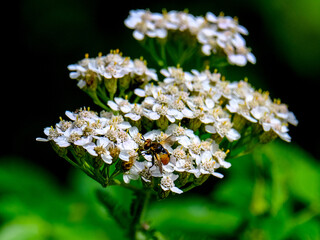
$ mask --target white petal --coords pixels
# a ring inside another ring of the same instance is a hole
[[[136,29],[133,33],[133,37],[137,40],[143,40],[144,38],[144,34],[137,30]]]
[[[247,62],[247,60],[245,56],[238,54],[230,54],[232,55],[228,55],[228,59],[229,63],[234,64],[240,66],[245,66]]]
[[[147,116],[149,119],[154,120],[158,120],[160,117],[161,116],[157,113],[152,111],[150,111]]]
[[[214,120],[213,116],[209,115],[205,115],[204,117],[200,119],[202,123],[207,124],[215,122],[214,121]]]
[[[166,115],[166,116],[171,123],[174,123],[175,122],[175,118],[169,115]]]
[[[90,143],[92,140],[92,136],[88,136],[87,138],[82,138],[74,142],[74,144],[79,146],[83,146]]]
[[[76,119],[76,118],[75,114],[69,111],[67,111],[66,110],[65,115],[71,119],[71,120],[75,121]]]
[[[223,178],[225,176],[223,174],[215,172],[213,172],[212,175],[219,178]]]
[[[83,88],[87,85],[85,81],[84,80],[80,80],[77,84],[77,85],[81,90]]]
[[[128,105],[121,106],[120,109],[123,113],[127,113],[131,111],[132,107],[128,104]]]
[[[250,52],[248,53],[247,54],[247,59],[250,63],[255,64],[256,63],[256,59],[254,55]]]
[[[205,102],[206,106],[210,109],[214,109],[213,108],[215,104],[213,100],[208,98],[205,100]]]
[[[187,118],[192,118],[193,117],[193,113],[190,109],[186,108],[185,107],[182,111],[183,115]]]
[[[46,127],[44,130],[45,135],[49,136],[50,135],[51,127]]]
[[[203,48],[201,48],[203,53],[208,56],[211,54],[211,46],[208,44],[206,44],[201,47]]]
[[[254,108],[251,110],[251,114],[255,117],[254,118],[259,120],[261,118],[267,113],[269,112],[269,109],[266,107],[262,106],[258,106]]]
[[[137,88],[137,89],[134,90],[134,93],[140,97],[145,97],[145,91],[142,89]]]
[[[171,191],[179,194],[180,194],[184,192],[180,189],[176,187],[171,187],[170,189]]]
[[[232,128],[232,129],[229,130],[226,136],[229,141],[231,142],[239,139],[241,136],[236,130]]]
[[[170,72],[166,69],[162,69],[161,68],[160,73],[166,77],[167,77],[171,76]]]
[[[157,29],[156,32],[157,37],[162,38],[168,37],[167,36],[167,30],[165,29]]]
[[[213,13],[209,12],[207,12],[206,16],[205,16],[208,21],[213,23],[217,22],[217,18]]]
[[[173,109],[168,109],[167,114],[171,116],[177,116],[181,115],[181,112],[177,111],[179,110]]]
[[[212,125],[207,125],[206,124],[205,129],[208,133],[216,133],[216,128]]]
[[[140,115],[132,113],[128,113],[124,115],[124,116],[129,118],[134,121],[138,121],[141,117]]]
[[[102,154],[101,156],[102,160],[108,164],[111,164],[112,162],[112,156],[111,158],[110,154]]]
[[[188,147],[191,143],[190,139],[186,136],[182,136],[178,138],[178,143],[182,145],[183,147],[188,148]]]
[[[126,184],[129,184],[131,179],[128,174],[123,174],[123,179]]]
[[[168,188],[167,188],[162,185],[161,184],[161,188],[165,191],[168,191],[170,189]]]
[[[121,122],[123,123],[119,123],[117,126],[121,129],[129,129],[131,126],[129,122]]]
[[[129,156],[129,151],[125,150],[121,150],[119,156],[120,159],[124,161],[129,161],[129,160],[130,154]]]
[[[139,132],[138,128],[134,126],[134,127],[129,128],[129,132],[130,136],[135,137]]]
[[[222,167],[226,168],[230,168],[231,167],[231,163],[224,161],[223,160],[220,164]]]
[[[107,103],[110,108],[115,111],[119,111],[119,108],[117,104],[113,101],[109,100],[108,103]]]
[[[145,134],[144,133],[144,138],[147,139],[152,139],[150,140],[154,141],[156,137],[157,136],[161,135],[161,131],[159,130],[154,130],[150,131]]]
[[[38,137],[37,136],[36,141],[44,142],[48,142],[49,140],[45,138]]]
[[[98,154],[94,151],[94,147],[97,146],[93,143],[91,143],[86,146],[83,147],[88,151],[89,155],[90,154],[93,156],[98,156]]]
[[[125,143],[124,141],[122,145],[125,150],[136,150],[138,147],[137,143],[132,139],[129,139],[125,141]]]
[[[146,97],[144,100],[144,102],[150,105],[153,105],[154,104],[156,100],[152,97]]]

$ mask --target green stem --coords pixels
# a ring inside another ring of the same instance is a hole
[[[87,94],[93,99],[94,103],[102,108],[107,111],[111,111],[109,110],[111,109],[102,102],[101,101],[98,97],[96,92],[94,91],[87,91]]]
[[[106,89],[105,89],[104,85],[101,84],[101,87],[100,84],[97,88],[97,93],[98,97],[99,97],[105,102],[103,103],[107,103],[109,99],[106,93]]]
[[[146,190],[146,191],[142,193],[136,194],[136,198],[132,201],[134,211],[133,212],[133,216],[130,230],[129,234],[131,239],[140,240],[138,232],[143,233],[144,229],[143,226],[145,223],[145,216],[147,208],[149,204],[151,194],[150,190]]]
[[[139,216],[138,216],[140,225],[144,223],[145,216],[147,208],[149,204],[151,194],[150,190],[146,190],[146,191],[144,199],[142,206],[141,210],[140,208]]]
[[[191,58],[191,56],[195,53],[196,49],[192,46],[190,47],[188,47],[185,51],[184,50],[180,56],[179,61],[178,59],[178,63],[182,66],[185,62]]]
[[[71,165],[77,168],[83,169],[77,164],[73,162],[75,161],[73,161],[68,157],[65,155],[63,158],[68,161]]]
[[[160,48],[161,53],[161,57],[163,62],[164,62],[164,66],[162,66],[166,68],[167,66],[166,50],[166,43],[164,42],[160,42],[160,44],[161,50]]]
[[[183,189],[180,189],[184,192],[185,192],[189,191],[198,186],[199,185],[194,184],[190,184],[189,186]]]
[[[159,57],[155,47],[154,40],[155,39],[150,38],[148,42],[149,42],[147,49],[147,51],[149,51],[151,55],[160,67],[163,67],[164,65],[164,61],[160,58],[162,57]]]

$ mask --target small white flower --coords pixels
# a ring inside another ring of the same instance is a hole
[[[114,101],[110,100],[108,101],[108,105],[112,110],[117,111],[121,110],[123,113],[127,113],[131,111],[132,107],[132,106],[127,99],[120,98],[115,96]]]
[[[100,156],[103,161],[108,164],[111,164],[112,162],[112,158],[109,151],[107,149],[108,144],[110,143],[109,139],[102,137],[101,137],[97,140],[96,144],[92,142],[88,144],[83,146],[92,156]]]
[[[130,112],[126,113],[124,116],[129,118],[134,121],[136,121],[140,120],[143,115],[144,117],[144,108],[140,105],[142,104],[133,103],[135,104],[131,104],[130,109],[131,107]]]
[[[250,115],[250,110],[243,100],[239,99],[231,99],[227,105],[226,108],[232,113],[236,113],[240,115],[249,121],[255,123],[258,121]]]
[[[222,138],[225,137],[231,142],[239,139],[241,136],[236,130],[232,128],[232,124],[229,118],[221,118],[223,119],[219,119],[212,125],[206,125],[205,128],[206,131],[213,134],[216,133],[218,133]]]
[[[201,154],[201,161],[198,166],[200,167],[200,172],[203,174],[210,174],[219,178],[223,178],[223,176],[221,173],[215,172],[215,169],[219,168],[220,166],[215,160],[214,162],[212,155],[210,151],[206,151]]]
[[[171,191],[179,194],[183,193],[183,191],[175,186],[174,182],[178,177],[179,176],[171,173],[167,173],[166,175],[165,173],[161,179],[161,183],[160,184],[161,188],[165,191]]]

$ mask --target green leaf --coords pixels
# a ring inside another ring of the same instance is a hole
[[[318,202],[320,198],[320,164],[309,154],[299,147],[293,144],[288,144],[280,142],[275,142],[264,147],[263,152],[272,162],[278,169],[274,170],[273,172],[275,179],[276,184],[279,184],[286,179],[289,192],[300,200],[306,203]]]
[[[108,192],[100,189],[96,191],[98,199],[108,211],[110,215],[114,218],[119,225],[120,226],[125,229],[129,229],[131,217],[127,209],[115,198]]]
[[[49,173],[25,160],[14,158],[2,158],[0,165],[0,217],[1,221],[0,232],[0,239],[66,239],[70,240],[89,239],[124,239],[124,233],[117,225],[113,219],[106,215],[101,206],[92,195],[94,195],[93,191],[88,191],[90,184],[98,186],[101,188],[97,183],[78,170],[87,180],[77,182],[82,185],[84,192],[80,193],[76,188],[66,185],[62,187],[58,185],[54,178],[51,178]]]
[[[194,233],[201,233],[205,235],[227,234],[235,230],[241,222],[241,215],[233,209],[229,208],[222,208],[201,197],[196,197],[180,198],[174,199],[166,199],[166,201],[161,201],[153,204],[148,212],[148,220],[150,218],[151,226],[168,236],[173,232],[180,232],[186,235]]]

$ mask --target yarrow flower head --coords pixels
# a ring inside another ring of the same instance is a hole
[[[243,66],[248,62],[255,64],[256,60],[250,49],[246,46],[246,42],[242,36],[244,35],[248,35],[248,30],[239,24],[237,18],[226,16],[222,13],[218,16],[215,15],[211,12],[207,12],[205,16],[195,16],[185,11],[181,12],[177,11],[170,11],[168,12],[164,9],[162,13],[154,13],[148,10],[140,10],[131,10],[128,17],[124,22],[127,27],[134,30],[133,33],[133,37],[137,40],[141,41],[147,38],[159,38],[161,39],[170,38],[169,35],[175,33],[182,34],[187,32],[190,37],[195,39],[200,46],[203,54],[208,56],[212,54],[222,54],[226,56],[229,63],[234,65]]]
[[[123,57],[122,53],[118,50],[113,50],[108,54],[104,56],[100,53],[98,57],[90,59],[88,54],[86,54],[85,58],[76,64],[72,64],[67,67],[70,71],[70,78],[78,80],[78,87],[88,93],[93,98],[96,103],[106,104],[108,95],[112,99],[117,92],[122,95],[125,90],[145,85],[147,83],[151,80],[157,81],[157,75],[154,69],[149,69],[146,62],[143,58],[131,60],[129,57]]]
[[[226,160],[233,151],[231,143],[235,141],[241,146],[242,136],[252,135],[252,143],[258,139],[262,144],[278,137],[286,141],[291,141],[288,131],[288,124],[296,125],[297,121],[292,112],[288,111],[287,106],[278,100],[272,101],[268,93],[256,90],[245,80],[237,82],[230,82],[216,72],[212,73],[208,70],[187,72],[180,68],[171,67],[160,71],[165,78],[157,84],[150,83],[141,88],[135,88],[134,93],[140,103],[132,103],[128,97],[124,98],[117,97],[108,101],[108,105],[114,113],[103,110],[100,114],[85,108],[72,112],[66,111],[69,120],[61,119],[55,126],[45,128],[44,132],[47,138],[38,138],[37,141],[50,141],[56,149],[65,149],[63,156],[77,166],[82,166],[83,170],[89,175],[93,172],[101,171],[107,166],[115,164],[116,172],[123,173],[123,181],[128,184],[133,180],[140,179],[148,187],[161,192],[160,196],[165,196],[163,192],[182,193],[184,188],[195,179],[202,179],[210,175],[220,178],[224,175],[218,170],[222,168],[228,168],[232,165]],[[99,181],[103,184],[108,181],[108,176],[101,172]],[[75,160],[69,158],[69,151]],[[171,137],[171,142],[166,141]]]
[[[115,185],[129,186],[134,181],[141,181],[144,190],[156,192],[159,198],[166,198],[170,193],[180,194],[202,184],[211,176],[221,179],[225,170],[231,167],[230,160],[238,156],[239,151],[247,152],[258,144],[264,144],[278,138],[290,143],[289,125],[297,125],[298,121],[288,107],[278,99],[271,100],[269,92],[255,89],[251,86],[246,78],[239,81],[229,81],[216,69],[210,72],[211,64],[223,58],[232,65],[244,66],[248,61],[255,64],[255,59],[242,36],[248,34],[247,29],[240,25],[237,18],[226,17],[222,14],[217,16],[210,12],[202,16],[195,17],[187,12],[169,11],[154,13],[144,10],[132,10],[124,25],[133,30],[133,37],[149,48],[149,52],[154,58],[159,67],[158,71],[147,67],[147,62],[144,58],[134,59],[124,57],[119,50],[113,50],[104,57],[101,53],[95,58],[86,57],[77,63],[69,65],[70,78],[77,80],[78,87],[89,95],[97,106],[103,109],[100,113],[93,111],[89,108],[82,108],[73,112],[66,111],[67,120],[61,117],[55,125],[44,129],[45,138],[36,138],[42,142],[50,142],[56,153],[104,186]],[[188,59],[195,63],[204,63],[193,67],[184,69],[183,65]],[[176,66],[167,65],[172,59]],[[174,41],[174,37],[181,37],[181,41]],[[181,46],[174,48],[172,42]],[[154,46],[157,42],[159,49]],[[166,59],[170,54],[171,60]]]

